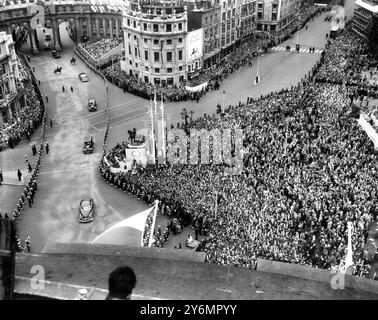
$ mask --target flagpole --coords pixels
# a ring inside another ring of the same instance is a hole
[[[159,200],[155,200],[155,206],[154,208],[153,219],[150,230],[150,236],[149,240],[148,247],[151,247],[153,242],[154,237],[154,233],[156,220],[158,206]],[[143,239],[142,240],[143,242]]]
[[[165,146],[166,142],[165,141],[165,132],[164,115],[164,110],[163,93],[161,96],[161,104],[160,109],[161,107],[162,126],[162,156],[165,161],[166,156],[165,151],[166,153]]]
[[[152,159],[154,165],[155,163],[155,154],[156,156],[155,147],[155,140],[154,129],[154,125],[153,112],[152,101],[150,101],[150,113],[151,131],[151,139],[152,149],[151,147]]]

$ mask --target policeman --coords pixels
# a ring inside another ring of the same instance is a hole
[[[30,254],[31,250],[30,241],[30,237],[28,235],[25,241],[25,242],[27,248],[27,250]]]

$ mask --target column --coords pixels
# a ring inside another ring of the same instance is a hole
[[[92,32],[92,26],[90,17],[88,17],[86,21],[87,21],[87,33],[88,41],[91,41],[93,37]]]
[[[116,33],[117,38],[120,37],[120,29],[121,27],[118,19],[115,19]]]
[[[100,31],[99,20],[96,16],[96,32],[97,36],[96,40],[98,40],[100,37]]]
[[[55,19],[53,19],[52,22],[52,29],[54,45],[55,50],[60,51],[61,49],[59,33],[59,27]]]
[[[112,30],[113,26],[113,20],[111,19],[109,19],[109,26],[110,34],[110,38],[113,39],[113,28]]]
[[[31,28],[30,24],[29,23],[28,27],[30,43],[31,47],[31,51],[33,55],[37,55],[39,53],[38,51],[36,37],[36,30]]]
[[[79,43],[82,41],[82,37],[81,28],[80,18],[76,18],[75,20],[76,42]]]

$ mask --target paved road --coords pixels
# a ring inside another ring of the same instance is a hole
[[[31,236],[33,252],[40,252],[48,241],[71,242],[89,242],[111,225],[146,208],[144,204],[114,189],[102,181],[96,169],[101,152],[101,142],[105,125],[104,109],[105,105],[105,92],[102,80],[87,69],[79,59],[74,66],[69,63],[73,51],[67,39],[62,36],[64,42],[64,49],[61,61],[53,59],[50,52],[43,52],[38,56],[32,58],[32,64],[36,70],[36,76],[41,82],[42,94],[49,96],[48,115],[53,119],[54,127],[47,130],[47,139],[50,145],[50,154],[44,157],[39,182],[39,187],[34,206],[24,211],[19,227],[21,237]],[[247,97],[255,97],[296,84],[312,67],[319,58],[319,54],[314,54],[287,52],[274,52],[261,57],[260,64],[261,83],[256,87],[252,83],[257,71],[257,64],[255,60],[253,67],[246,67],[236,72],[222,83],[221,90],[210,92],[198,103],[194,102],[168,103],[165,110],[176,123],[180,118],[179,114],[183,107],[194,110],[196,116],[215,111],[216,104],[222,101],[221,91],[226,89],[226,105],[245,101]],[[133,127],[142,128],[145,124],[148,101],[127,93],[110,84],[109,102],[111,123],[110,146],[127,138],[127,131]],[[305,46],[314,46],[319,49],[323,49],[326,41],[325,35],[329,30],[329,24],[324,22],[324,15],[309,23],[308,31],[301,30],[298,41]],[[25,154],[31,151],[28,143],[24,142],[13,150],[0,153],[1,169],[11,171],[23,165]],[[95,222],[85,225],[77,223],[77,214],[80,199],[87,196],[94,198],[96,206]],[[2,186],[0,197],[1,208],[6,211],[14,207],[21,187],[13,186]],[[95,151],[93,155],[85,155],[81,152],[83,137],[87,135],[93,135],[95,142]],[[99,107],[97,113],[88,113],[86,100],[91,97],[96,97]],[[86,71],[90,79],[89,83],[81,83],[78,78],[78,73]],[[61,76],[54,75],[53,71],[57,65],[64,67]],[[34,134],[33,140],[38,141],[39,131]],[[289,39],[285,44],[293,45],[293,39]],[[74,93],[69,92],[70,86],[74,87]],[[62,84],[67,90],[62,93]]]

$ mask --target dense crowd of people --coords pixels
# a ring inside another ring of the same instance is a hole
[[[244,157],[245,171],[239,176],[231,176],[225,173],[224,165],[165,165],[144,169],[140,168],[137,173],[112,174],[103,162],[101,171],[105,178],[150,204],[156,199],[175,216],[179,218],[182,225],[199,224],[201,233],[208,236],[204,247],[210,261],[220,264],[254,268],[257,258],[296,263],[329,269],[339,265],[346,252],[347,221],[353,221],[353,241],[354,261],[362,261],[358,266],[360,275],[366,273],[368,264],[363,260],[363,249],[370,223],[377,217],[378,209],[377,200],[378,173],[375,167],[377,155],[370,140],[360,128],[356,120],[348,115],[350,108],[350,90],[344,86],[333,86],[310,83],[292,90],[275,93],[249,104],[228,109],[225,114],[217,114],[196,119],[191,126],[198,129],[228,128],[239,127],[244,130]],[[122,145],[118,145],[114,154],[122,153]]]
[[[78,45],[83,47],[86,51],[95,61],[99,59],[122,43],[122,38],[116,38],[112,39],[102,39],[98,41],[90,43],[83,43]]]
[[[372,89],[378,89],[377,84],[376,86],[369,84],[369,79],[365,76],[363,76],[363,71],[368,71],[378,66],[377,62],[371,54],[369,54],[365,40],[359,37],[349,28],[343,32],[333,41],[328,44],[322,65],[320,68],[315,81],[322,82],[326,82],[336,84],[345,84],[351,86],[358,86],[369,87]]]
[[[35,90],[33,84],[30,79],[26,79],[23,83],[23,90],[25,91],[26,101],[26,105],[14,113],[12,119],[8,122],[3,124],[2,128],[0,128],[0,151],[8,147],[12,148],[15,146],[25,137],[30,140],[31,136],[40,124],[42,120],[43,111],[43,107],[40,102],[38,94]],[[19,59],[22,68],[25,69],[23,65],[22,59]]]

